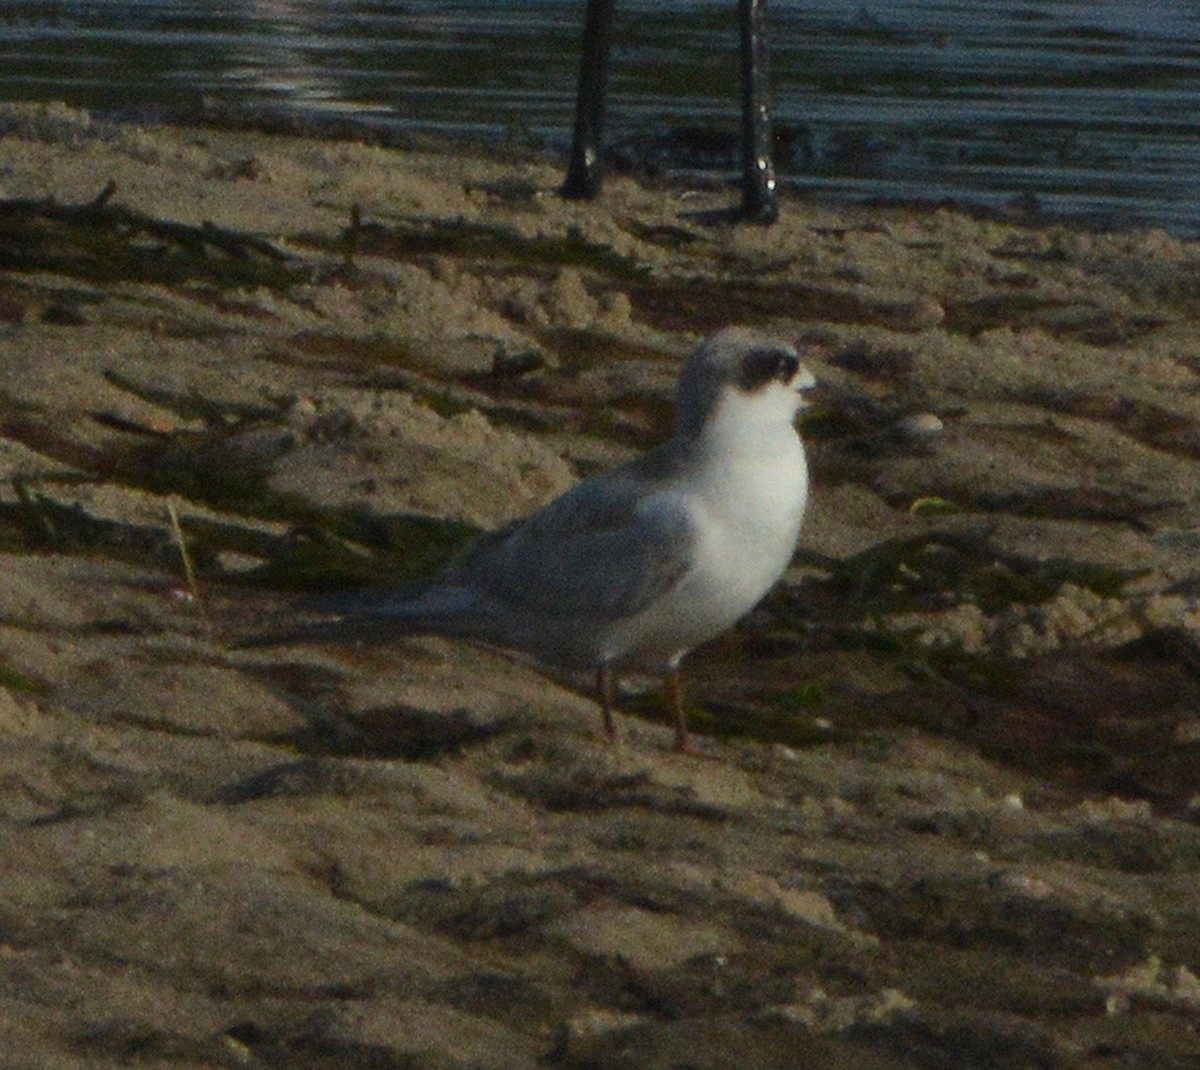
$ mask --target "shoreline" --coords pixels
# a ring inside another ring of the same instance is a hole
[[[524,142],[498,132],[493,135],[437,131],[372,121],[369,116],[336,115],[263,106],[252,108],[207,103],[197,106],[109,109],[85,109],[98,120],[118,126],[163,126],[333,142],[346,141],[395,151],[483,157],[519,165],[539,163],[565,170],[569,143],[549,144],[532,134]],[[780,176],[780,192],[802,205],[836,211],[856,208],[954,212],[976,219],[1029,227],[1064,226],[1086,232],[1117,234],[1160,229],[1180,241],[1200,240],[1200,219],[1180,230],[1131,206],[1053,211],[1045,208],[1062,195],[982,191],[959,197],[848,195],[818,188],[823,179],[802,173],[787,173]],[[665,167],[648,159],[658,142],[670,142],[679,131],[693,128],[677,125],[654,135],[624,139],[609,147],[609,177],[633,180],[667,192],[671,187],[723,191],[736,200],[739,164],[734,159],[723,173],[678,154]],[[729,130],[732,150],[736,153],[736,135],[731,120],[714,127]],[[33,107],[75,107],[51,102]],[[842,183],[855,181],[849,176],[843,176]],[[871,178],[857,180],[870,185]]]

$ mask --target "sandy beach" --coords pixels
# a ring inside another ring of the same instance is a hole
[[[1028,203],[991,216],[946,206],[841,208],[790,199],[771,229],[716,220],[732,191],[614,177],[597,204],[563,202],[558,161],[519,151],[436,145],[400,148],[243,130],[109,124],[67,107],[0,106],[0,1053],[13,1070],[110,1067],[446,1070],[739,1068],[1184,1070],[1200,1061],[1200,246],[1157,231],[1100,234],[1039,219]],[[824,393],[801,419],[814,479],[807,525],[786,581],[734,633],[690,657],[685,672],[697,753],[678,757],[651,679],[625,681],[617,746],[606,744],[586,684],[468,644],[419,637],[377,646],[235,649],[236,640],[286,616],[301,593],[410,577],[441,564],[474,532],[500,524],[667,437],[679,360],[702,335],[732,323],[763,328],[804,347]]]

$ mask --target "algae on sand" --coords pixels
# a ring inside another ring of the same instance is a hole
[[[155,218],[110,202],[116,187],[110,183],[91,203],[62,205],[52,200],[0,199],[0,269],[25,272],[48,271],[110,284],[118,280],[170,284],[204,282],[224,287],[256,287],[285,288],[303,279],[308,269],[262,239],[211,224],[193,226]]]
[[[1050,600],[1067,582],[1106,597],[1116,596],[1139,572],[1064,558],[1035,559],[1004,552],[990,544],[985,532],[944,530],[888,539],[849,557],[834,559],[801,551],[800,559],[827,572],[826,579],[809,581],[811,591],[828,590],[833,604],[842,607],[841,616],[906,611],[945,605],[947,600],[975,603],[986,612],[994,612],[1016,603],[1037,604]]]
[[[531,269],[577,267],[622,280],[634,280],[648,275],[648,268],[609,246],[589,239],[576,226],[569,226],[560,234],[527,236],[510,227],[460,218],[436,219],[413,216],[398,216],[388,223],[365,222],[356,211],[349,226],[333,239],[321,234],[307,234],[304,239],[314,247],[339,254],[349,263],[359,254],[388,257],[401,260],[434,255],[454,256],[467,261],[495,261]]]

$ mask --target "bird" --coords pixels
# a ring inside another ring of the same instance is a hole
[[[325,601],[326,617],[238,644],[244,647],[304,641],[383,641],[402,635],[433,634],[518,650],[552,666],[592,671],[606,737],[613,742],[615,673],[634,665],[661,673],[674,727],[674,751],[687,753],[690,743],[679,665],[688,652],[725,631],[751,610],[782,576],[795,551],[808,499],[808,464],[795,421],[815,380],[794,345],[747,327],[728,327],[702,340],[685,359],[676,387],[674,436],[639,457],[581,481],[536,511],[476,537],[442,569],[428,578],[377,591],[354,592]]]

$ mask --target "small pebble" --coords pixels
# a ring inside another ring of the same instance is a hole
[[[898,421],[895,426],[896,431],[907,439],[924,439],[940,433],[944,430],[944,422],[936,415],[929,412],[921,412],[904,417]]]

